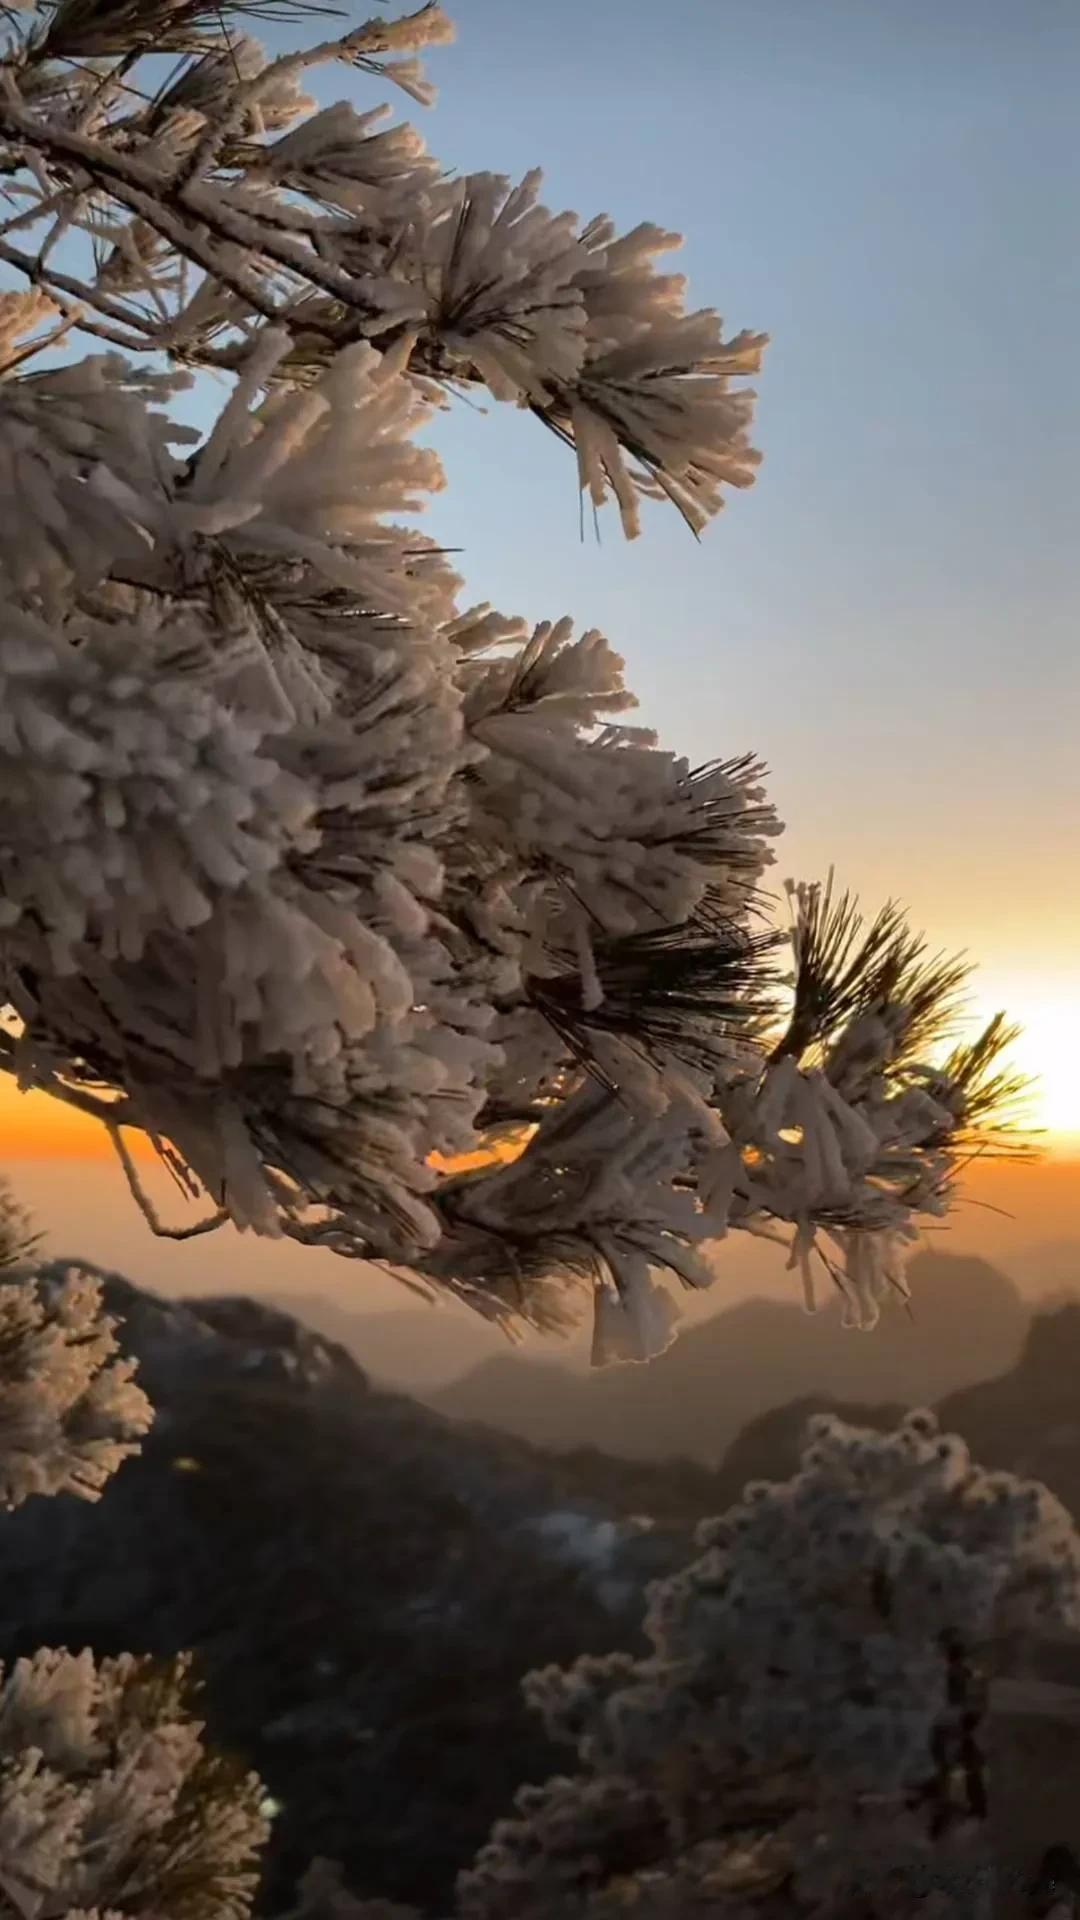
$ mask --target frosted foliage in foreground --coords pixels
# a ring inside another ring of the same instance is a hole
[[[752,1914],[768,1920],[914,1920],[915,1914],[972,1920],[990,1864],[983,1726],[994,1642],[1003,1632],[1050,1623],[1080,1624],[1080,1540],[1067,1513],[1043,1486],[975,1467],[957,1436],[939,1436],[932,1414],[916,1411],[888,1435],[850,1427],[828,1415],[812,1421],[800,1471],[786,1484],[749,1484],[739,1505],[700,1529],[701,1559],[654,1590],[648,1623],[649,1657],[591,1657],[531,1676],[526,1691],[553,1735],[576,1746],[582,1771],[519,1794],[517,1817],[502,1823],[461,1886],[461,1911],[467,1920],[556,1920],[615,1912],[632,1891],[655,1920],[688,1907],[729,1920]],[[921,1904],[953,1874],[957,1903]]]
[[[996,1066],[1006,1027],[939,1059],[964,969],[929,958],[892,908],[867,926],[831,888],[793,889],[789,928],[770,929],[762,886],[780,827],[751,754],[692,767],[633,724],[621,658],[603,634],[462,605],[446,555],[409,523],[444,476],[418,438],[434,409],[469,388],[521,407],[574,450],[580,491],[638,533],[641,499],[668,500],[697,532],[755,471],[749,390],[765,341],[686,307],[684,278],[662,269],[675,235],[546,209],[535,173],[516,185],[486,172],[450,178],[413,130],[345,102],[317,109],[303,89],[307,70],[329,62],[431,99],[418,56],[453,36],[438,4],[269,57],[225,9],[191,0],[45,0],[0,15],[0,274],[0,678],[0,1066],[102,1121],[154,1230],[195,1233],[225,1222],[385,1262],[420,1286],[446,1288],[508,1326],[562,1327],[592,1308],[595,1358],[646,1359],[669,1341],[676,1312],[661,1278],[700,1288],[713,1277],[708,1244],[734,1229],[786,1234],[811,1307],[815,1267],[843,1292],[849,1325],[872,1327],[923,1218],[945,1212],[965,1153],[993,1142],[1015,1086]],[[146,1133],[182,1187],[177,1220],[163,1223],[142,1191],[123,1130]],[[221,375],[221,412],[204,440],[171,414],[194,368]],[[143,58],[169,54],[167,78]]]
[[[119,1356],[114,1321],[103,1313],[100,1282],[73,1269],[59,1283],[29,1279],[0,1285],[0,1504],[12,1509],[33,1495],[65,1492],[96,1501],[109,1477],[138,1447],[153,1418],[149,1403],[133,1379],[137,1363]]]
[[[244,1920],[254,1899],[258,1853],[266,1837],[259,1784],[208,1753],[186,1703],[188,1663],[183,1659],[164,1666],[128,1655],[95,1663],[90,1653],[45,1650],[15,1664],[0,1690],[0,1914],[7,1920],[72,1920],[81,1913],[138,1920]]]

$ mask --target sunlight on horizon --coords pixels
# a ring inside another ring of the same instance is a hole
[[[1019,1112],[1023,1126],[1046,1131],[1046,1145],[1056,1152],[1070,1142],[1080,1152],[1080,979],[1071,994],[1056,981],[1049,992],[1039,978],[995,980],[992,997],[982,983],[963,1030],[965,1039],[979,1031],[999,1007],[1022,1028],[1020,1034],[1003,1056],[1003,1066],[1026,1075],[1033,1085]]]
[[[1000,1006],[1023,1027],[1021,1034],[1004,1056],[1003,1065],[1029,1077],[1033,1085],[1018,1115],[1021,1129],[1039,1133],[1038,1147],[1056,1156],[1080,1157],[1080,985],[1074,998],[1061,989],[1056,978],[1052,992],[1046,992],[1038,978],[1012,981],[994,979],[992,995],[983,988],[972,1003],[959,1037],[971,1039]],[[55,1098],[40,1092],[20,1093],[9,1076],[0,1076],[0,1158],[94,1158],[113,1155],[111,1146],[101,1125]],[[127,1130],[126,1139],[136,1157],[154,1157],[152,1148],[143,1135]]]

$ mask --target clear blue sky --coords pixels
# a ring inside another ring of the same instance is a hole
[[[548,204],[680,229],[693,304],[717,306],[731,328],[766,328],[774,338],[758,388],[762,474],[696,546],[672,512],[651,511],[636,547],[605,519],[602,546],[580,544],[573,461],[533,423],[502,408],[483,420],[463,409],[438,434],[452,482],[431,524],[464,554],[469,591],[534,617],[570,612],[618,640],[649,719],[695,759],[752,745],[774,766],[773,790],[792,829],[783,868],[816,873],[831,861],[870,898],[898,890],[938,938],[985,953],[991,985],[1046,977],[1049,992],[1079,998],[1080,676],[1077,665],[1080,477],[1080,7],[1062,0],[762,0],[750,7],[722,0],[448,1],[459,43],[429,60],[442,90],[435,110],[407,109],[445,163],[513,174],[542,163]]]

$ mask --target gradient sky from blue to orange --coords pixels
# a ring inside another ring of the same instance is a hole
[[[537,619],[566,612],[606,630],[624,654],[647,721],[695,760],[752,746],[767,759],[786,834],[776,876],[837,873],[872,906],[897,893],[935,942],[981,958],[980,1004],[1008,1004],[1030,1028],[1020,1062],[1047,1077],[1047,1119],[1080,1133],[1080,671],[1078,660],[1080,449],[1080,254],[1075,235],[1080,192],[1080,13],[1073,0],[768,0],[736,9],[723,0],[588,0],[449,0],[459,44],[429,60],[442,94],[431,113],[337,68],[320,77],[321,97],[392,98],[447,165],[520,173],[543,164],[548,204],[681,229],[692,305],[716,304],[729,325],[770,331],[755,437],[766,456],[760,476],[696,545],[671,511],[648,510],[642,540],[627,547],[611,514],[580,543],[574,463],[535,423],[493,402],[485,419],[463,405],[434,430],[450,479],[426,523],[461,555],[468,593]],[[0,1098],[0,1140],[7,1152],[12,1102]]]
[[[904,0],[763,0],[752,10],[717,0],[588,0],[448,0],[459,42],[428,57],[441,97],[430,112],[395,98],[446,166],[521,174],[542,164],[548,205],[681,230],[691,305],[716,305],[730,327],[769,331],[755,435],[765,466],[696,545],[671,508],[648,509],[642,539],[628,546],[610,512],[581,541],[574,462],[533,420],[508,408],[458,406],[432,430],[450,481],[425,520],[460,555],[468,595],[537,619],[566,613],[605,630],[624,653],[646,720],[695,761],[752,747],[766,760],[785,833],[774,879],[837,874],[872,907],[897,894],[935,944],[979,959],[972,1018],[1006,1005],[1029,1028],[1017,1062],[1044,1078],[1042,1118],[1080,1135],[1080,819],[1080,545],[1074,533],[1080,506],[1080,252],[1075,239],[1080,190],[1080,11],[1073,0]],[[386,94],[377,84],[324,68],[313,90],[368,106]]]
[[[755,436],[766,458],[755,488],[737,496],[697,548],[671,511],[651,510],[642,540],[628,549],[611,520],[580,544],[574,475],[564,451],[505,408],[482,420],[461,409],[437,431],[451,483],[430,519],[436,533],[459,546],[469,590],[534,617],[571,611],[617,639],[648,720],[695,760],[753,745],[773,768],[771,788],[788,825],[776,877],[822,875],[830,865],[872,905],[896,892],[935,942],[980,959],[976,1011],[1007,1003],[1030,1028],[1018,1058],[1045,1077],[1044,1117],[1056,1127],[1080,1130],[1080,541],[1080,257],[1075,228],[1080,195],[1080,12],[1071,1],[814,0],[767,0],[753,9],[682,0],[656,10],[629,0],[549,0],[537,7],[459,0],[459,45],[437,59],[441,101],[421,123],[440,158],[515,175],[541,161],[549,204],[683,230],[692,304],[716,304],[730,326],[770,331]]]

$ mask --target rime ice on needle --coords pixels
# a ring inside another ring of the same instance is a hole
[[[174,1920],[247,1920],[257,1881],[258,1853],[267,1836],[258,1782],[208,1753],[190,1707],[189,1659],[161,1662],[127,1655],[95,1661],[90,1653],[44,1650],[16,1662],[0,1686],[0,1896],[6,1912],[25,1920],[60,1914],[105,1920]]]
[[[637,534],[642,499],[668,500],[696,534],[755,470],[749,390],[765,339],[685,308],[685,280],[665,269],[675,235],[546,209],[537,176],[447,175],[413,130],[347,104],[315,107],[305,77],[327,61],[430,99],[419,56],[452,34],[438,4],[269,57],[225,8],[195,0],[49,0],[3,13],[0,29],[0,272],[0,687],[0,1062],[18,1077],[98,1115],[122,1150],[122,1128],[143,1128],[203,1210],[178,1230],[224,1222],[385,1262],[420,1284],[446,1288],[507,1324],[560,1325],[594,1302],[597,1357],[647,1358],[670,1338],[673,1313],[658,1278],[709,1284],[708,1242],[732,1228],[788,1229],[810,1303],[814,1264],[844,1291],[852,1324],[872,1325],[921,1216],[944,1210],[959,1159],[1014,1090],[994,1067],[1004,1027],[938,1069],[925,1063],[961,976],[927,962],[895,913],[860,934],[850,904],[807,889],[794,902],[795,1015],[782,1028],[762,886],[778,826],[752,755],[692,768],[631,723],[622,660],[602,635],[461,606],[445,554],[402,522],[443,479],[417,437],[432,409],[475,387],[528,411],[574,450],[581,492]],[[194,370],[217,370],[233,382],[205,444],[170,420],[172,398]],[[37,356],[82,338],[92,351],[60,367]],[[171,55],[164,81],[143,56]]]

